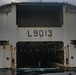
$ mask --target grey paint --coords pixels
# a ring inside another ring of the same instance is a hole
[[[8,13],[0,13],[0,40],[8,40],[9,42],[9,48],[12,44],[13,47],[14,55],[12,55],[12,59],[13,57],[15,60],[14,67],[16,67],[16,50],[14,52],[14,47],[16,48],[16,43],[19,41],[63,41],[64,45],[64,47],[68,47],[66,46],[69,45],[69,66],[72,67],[76,67],[76,53],[75,55],[76,51],[76,47],[75,49],[74,47],[71,43],[70,41],[72,40],[76,40],[76,32],[75,34],[76,30],[76,20],[75,22],[76,18],[76,13],[70,13],[69,9],[67,13],[66,11],[67,5],[64,5],[63,10],[63,22],[64,20],[62,27],[54,27],[56,28],[52,27],[41,27],[43,28],[39,27],[30,27],[30,28],[28,27],[24,28],[26,27],[22,28],[18,28],[16,24],[16,6],[14,5],[13,4],[11,9],[13,10],[11,12],[7,14]],[[29,33],[34,34],[32,33],[34,29],[39,30],[52,30],[52,37],[47,37],[49,36],[45,37],[46,36],[40,37],[41,36],[36,37],[32,36],[34,37],[28,37],[27,32],[29,29],[30,31],[31,32]],[[0,56],[1,62],[0,60],[1,64],[0,62],[0,68],[4,68],[4,66],[3,66],[2,62],[3,64],[5,60],[5,58],[3,58],[7,53],[4,54],[5,55],[0,55],[1,57]],[[6,65],[9,69],[11,65],[7,65],[10,64],[10,60],[9,62],[6,62],[6,64],[4,64],[5,65]],[[74,56],[74,59],[71,59],[71,56]],[[2,47],[0,47],[1,51],[2,49]],[[66,59],[66,54],[65,57]],[[10,50],[10,48],[8,49]],[[3,51],[1,52],[3,53]],[[9,53],[10,55],[10,53],[9,51]],[[9,55],[9,57],[11,56]]]

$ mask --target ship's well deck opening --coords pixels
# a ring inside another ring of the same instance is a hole
[[[38,67],[43,68],[50,68],[57,67],[57,64],[63,64],[64,62],[64,53],[63,46],[63,42],[18,42],[17,45],[17,68],[40,68]]]
[[[19,28],[20,27],[61,27],[63,23],[63,5],[58,3],[26,3],[22,4],[17,4],[17,9],[16,7],[17,11],[16,16],[17,14],[16,18],[16,22]]]

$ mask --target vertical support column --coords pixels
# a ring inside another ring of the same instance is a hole
[[[64,67],[69,67],[69,46],[67,46],[66,48],[65,46],[64,53]]]
[[[14,54],[14,50],[12,45],[10,46],[11,50],[11,68],[15,68],[14,64],[15,64]]]
[[[5,68],[11,68],[11,50],[9,45],[6,45],[5,54],[6,52],[5,59]]]
[[[14,55],[13,53],[14,59],[14,68],[16,68],[16,47],[14,47]]]
[[[64,49],[64,67],[66,67],[66,46]]]
[[[3,68],[5,68],[5,61],[6,53],[5,44],[3,47]]]
[[[0,46],[0,68],[3,68],[3,61],[4,63],[3,58],[3,46]]]
[[[67,54],[66,61],[67,67],[69,67],[69,46],[67,44],[67,51],[66,56]]]

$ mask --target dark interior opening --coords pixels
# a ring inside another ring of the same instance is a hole
[[[25,3],[23,4],[17,4],[17,23],[18,27],[61,27],[63,22],[63,8],[62,4],[54,3]]]
[[[48,68],[57,67],[57,62],[59,64],[63,64],[64,62],[64,53],[63,46],[63,42],[18,42],[17,45],[17,68]]]
[[[3,46],[8,44],[8,41],[4,40],[0,40],[0,46]]]

